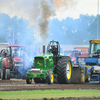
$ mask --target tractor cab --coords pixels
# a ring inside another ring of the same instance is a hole
[[[25,52],[25,46],[23,45],[7,45],[8,49],[8,56],[9,54],[13,57],[23,57]],[[14,55],[15,54],[17,55]]]
[[[58,41],[53,41],[55,40],[51,41],[50,42],[47,47],[47,51],[52,53],[54,55],[58,55],[59,57],[60,53],[60,45]]]
[[[7,45],[8,49],[8,53],[7,57],[9,64],[8,62],[8,67],[9,65],[12,69],[13,68],[15,63],[23,63],[23,58],[25,55],[24,50],[25,52],[24,48],[25,50],[25,46],[23,45]],[[23,64],[19,64],[22,65],[23,67]],[[18,64],[17,64],[18,66],[20,65]]]
[[[100,57],[100,40],[90,40],[90,44],[89,53],[89,57]]]
[[[58,58],[60,57],[60,45],[58,41],[53,41],[55,40],[51,41],[50,42],[47,47],[47,51],[52,53],[53,55],[54,68],[56,66]]]
[[[20,58],[24,56],[25,52],[25,46],[23,45],[7,45],[8,49],[8,54],[9,56],[14,57]],[[9,54],[10,54],[11,55],[9,55]]]
[[[24,77],[26,73],[25,66],[26,68],[28,64],[27,64],[23,62],[27,62],[25,56],[26,56],[25,49],[26,47],[24,45],[20,45],[14,44],[16,45],[7,45],[8,49],[7,48],[7,53],[3,60],[2,59],[1,72],[1,77],[2,81],[4,79],[10,79],[10,77],[15,78],[23,78]],[[24,72],[25,74],[23,74]]]

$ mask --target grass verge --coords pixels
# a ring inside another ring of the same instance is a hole
[[[95,97],[99,97],[100,99],[100,90],[35,90],[31,91],[10,91],[4,92],[6,91],[0,91],[0,99],[37,99],[50,98],[54,98],[69,97],[88,97],[92,98]]]

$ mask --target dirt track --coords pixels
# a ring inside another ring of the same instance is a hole
[[[100,84],[99,83],[93,84],[95,83],[91,84],[87,83],[89,84],[54,84],[50,85],[46,84],[35,84],[33,81],[32,84],[26,84],[26,80],[18,79],[12,79],[10,80],[0,80],[0,91],[13,91],[28,90],[40,90],[55,89],[62,89],[60,90],[69,89],[100,89]]]
[[[50,85],[46,84],[35,84],[33,81],[32,84],[26,84],[26,80],[18,79],[5,80],[1,80],[0,78],[0,91],[14,91],[29,90],[46,90],[50,89],[48,90],[53,89],[59,89],[57,90],[61,89],[59,90],[70,89],[100,89],[100,84],[99,83],[95,84],[88,84],[90,83],[86,84],[54,84]],[[94,98],[96,97],[92,98],[83,98],[85,97],[79,98],[70,98],[72,97],[64,98],[63,97],[61,98],[56,99],[52,98],[50,99],[46,98],[40,99],[43,100],[100,100],[100,98]],[[35,100],[34,98],[33,100]]]

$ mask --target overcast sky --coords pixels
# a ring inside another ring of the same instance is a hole
[[[76,19],[74,18],[79,18],[79,15],[82,14],[87,14],[91,16],[92,15],[97,15],[98,11],[98,0],[73,0],[73,2],[67,3],[66,6],[67,6],[66,9],[65,8],[63,12],[59,12],[61,11],[57,10],[57,18],[60,19],[65,19],[66,17],[70,17]],[[64,7],[60,8],[63,9],[63,8]],[[64,0],[66,1],[68,0]],[[68,10],[67,8],[68,6]]]
[[[91,16],[92,15],[97,15],[98,1],[99,0],[51,0],[51,2],[53,5],[56,11],[56,15],[55,18],[56,16],[59,20],[66,19],[66,17],[70,17],[76,19],[74,18],[79,18],[79,15],[82,14],[87,14]],[[39,4],[39,0],[0,0],[0,13],[5,13],[9,15],[11,17],[18,16],[18,18],[24,17],[22,18],[29,20],[32,25],[36,23],[36,19],[39,15],[40,11],[38,8]]]

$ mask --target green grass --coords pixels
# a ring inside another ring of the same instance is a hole
[[[32,91],[9,91],[3,92],[5,91],[0,91],[0,99],[38,99],[49,98],[53,98],[68,97],[92,97],[90,98],[95,97],[100,97],[100,90],[34,90]]]

